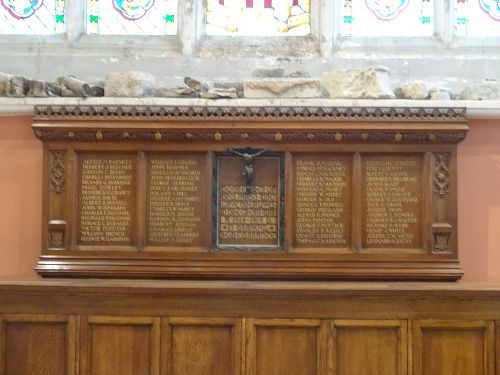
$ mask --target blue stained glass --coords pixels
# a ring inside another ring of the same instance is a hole
[[[0,34],[35,35],[43,35],[60,34],[66,32],[65,17],[65,0],[0,0]]]

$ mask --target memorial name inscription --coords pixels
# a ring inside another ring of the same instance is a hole
[[[134,203],[135,195],[135,158],[121,155],[82,155],[79,159],[79,174],[80,178],[78,207],[79,221],[78,244],[83,245],[101,244],[106,245],[131,245],[133,240],[132,236],[135,207]]]
[[[295,209],[294,216],[294,247],[346,247],[350,246],[350,213],[351,197],[350,190],[352,157],[339,155],[318,156],[310,156],[302,155],[294,157],[294,205]]]
[[[422,158],[418,156],[371,156],[363,157],[363,187],[364,223],[363,246],[374,248],[417,248],[421,246],[420,230],[421,226],[420,216],[421,204],[421,178]]]
[[[280,188],[280,159],[276,157],[260,157],[253,161],[252,167],[254,171],[253,182],[249,192],[246,185],[243,173],[245,166],[244,160],[238,157],[220,156],[217,161],[218,165],[217,192],[217,241],[216,245],[220,248],[250,248],[254,247],[273,248],[279,248],[281,244],[280,231],[280,203],[281,199]]]
[[[201,219],[204,205],[202,201],[202,179],[204,175],[202,169],[204,157],[199,155],[159,155],[150,157],[148,161],[148,170],[147,187],[148,191],[147,228],[148,244],[153,245],[171,246],[176,245],[201,246]]]

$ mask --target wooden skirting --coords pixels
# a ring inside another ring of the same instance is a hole
[[[0,375],[114,374],[241,375],[370,374],[500,374],[500,345],[500,285],[457,283],[357,283],[309,282],[182,281],[64,280],[60,279],[0,280]]]

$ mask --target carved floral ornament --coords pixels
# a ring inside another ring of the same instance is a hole
[[[466,108],[415,107],[337,107],[315,106],[190,106],[186,105],[178,106],[146,105],[107,105],[103,106],[81,105],[74,105],[60,106],[54,105],[52,106],[35,106],[35,119],[41,120],[54,119],[107,119],[111,118],[154,121],[171,120],[181,121],[204,120],[246,120],[301,121],[305,120],[328,121],[340,120],[345,121],[360,121],[364,120],[379,121],[436,121],[453,122],[466,120]]]

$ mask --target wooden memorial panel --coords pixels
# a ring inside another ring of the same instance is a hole
[[[265,156],[255,160],[250,167],[245,162],[242,158],[231,156],[217,156],[216,188],[217,192],[215,205],[217,213],[217,220],[215,230],[216,248],[223,249],[237,249],[246,250],[259,249],[264,250],[281,249],[282,243],[282,211],[281,206],[283,182],[281,176],[281,158],[277,156]],[[252,173],[251,184],[245,185],[245,173]],[[252,168],[250,172],[245,168]]]
[[[206,211],[207,202],[204,198],[204,191],[208,188],[205,164],[205,154],[158,154],[148,155],[146,188],[147,192],[146,219],[146,245],[160,247],[190,246],[199,247],[203,246],[203,215]]]
[[[293,162],[294,216],[293,248],[306,248],[313,247],[330,249],[335,248],[350,248],[351,240],[351,207],[352,197],[351,192],[352,154],[345,155],[317,154],[310,155],[306,154],[293,155]]]
[[[109,246],[132,246],[136,240],[135,236],[136,186],[135,178],[136,170],[136,161],[134,155],[81,153],[78,157],[78,221],[77,244],[84,246],[98,245]]]
[[[421,217],[422,203],[422,163],[423,155],[376,155],[362,154],[362,197],[363,229],[362,233],[363,239],[363,248],[394,248],[398,249],[405,248],[422,248],[422,221]]]
[[[468,129],[463,110],[442,108],[394,109],[342,109],[298,107],[277,109],[253,107],[161,107],[121,108],[111,122],[108,115],[118,108],[81,106],[76,108],[39,107],[33,129],[44,144],[44,220],[42,254],[36,270],[43,276],[286,279],[393,279],[456,280],[463,274],[458,261],[456,195],[456,146],[465,136]]]

